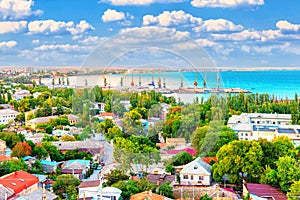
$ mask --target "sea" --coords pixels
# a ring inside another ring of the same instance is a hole
[[[221,88],[238,88],[247,90],[251,93],[256,93],[261,94],[266,93],[270,95],[274,95],[277,99],[294,99],[296,93],[300,96],[300,70],[261,70],[257,71],[232,71],[210,72],[166,72],[146,74],[109,74],[105,75],[108,86],[113,87],[119,87],[123,79],[123,86],[130,86],[132,81],[137,86],[141,80],[141,85],[145,86],[153,81],[157,86],[159,79],[163,85],[164,81],[167,88],[174,89],[178,89],[182,85],[185,87],[194,87],[194,82],[197,81],[199,87],[203,87],[204,78],[208,88],[215,88],[219,86]],[[103,75],[89,75],[87,76],[76,76],[70,77],[70,85],[73,86],[93,86],[97,85],[102,86],[104,85],[104,79]],[[196,96],[202,98],[200,97],[208,98],[211,94],[184,95],[186,94],[171,94],[174,96],[184,102],[192,102]],[[43,79],[42,82],[49,85],[53,79]]]

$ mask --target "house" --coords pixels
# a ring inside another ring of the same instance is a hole
[[[122,191],[120,189],[113,187],[106,187],[102,189],[102,199],[105,200],[112,200],[116,199],[116,200],[120,199],[120,198]]]
[[[43,117],[35,118],[25,122],[25,125],[33,129],[36,129],[36,127],[38,124],[47,123],[52,119],[55,119],[59,117],[57,116],[46,116],[48,117]],[[70,124],[73,125],[74,125],[80,121],[80,118],[78,116],[70,114],[69,114],[67,115],[66,115]]]
[[[53,161],[43,160],[40,162],[43,167],[43,171],[47,173],[54,172],[56,172],[57,168],[59,164],[60,163]]]
[[[211,200],[238,200],[239,198],[238,196],[232,188],[222,188],[217,185],[215,185],[214,188],[211,193],[208,194],[209,197],[213,199]]]
[[[0,178],[0,185],[1,185],[7,188],[12,191],[13,191],[15,197],[16,196],[21,196],[34,191],[38,189],[38,185],[39,181],[37,177],[33,175],[22,170],[19,170],[3,176],[1,177]]]
[[[0,112],[0,124],[7,124],[12,121],[13,122],[17,115],[20,114],[20,113],[12,109],[1,109]]]
[[[59,149],[62,153],[65,153],[70,150],[76,150],[76,149],[80,152],[84,152],[89,153],[92,155],[94,160],[96,161],[103,157],[104,153],[104,143],[100,141],[94,140],[87,140],[83,141],[69,141],[65,142],[61,141],[57,142],[53,142],[51,143]]]
[[[105,119],[109,119],[113,120],[116,116],[114,113],[108,112],[101,112],[100,114],[96,116],[99,120],[100,121],[104,121]]]
[[[5,154],[6,150],[6,141],[0,139],[0,155],[3,154]]]
[[[12,106],[8,104],[0,104],[0,109],[12,109]]]
[[[25,124],[28,128],[29,127],[33,129],[36,129],[36,126],[39,124],[48,123],[51,119],[55,120],[54,119],[58,118],[58,116],[48,116],[46,117],[41,117],[35,118],[25,122]]]
[[[186,142],[185,138],[166,138],[166,142],[167,146],[186,146]]]
[[[9,156],[1,154],[0,155],[0,163],[5,161],[9,161],[14,159],[13,158]]]
[[[211,183],[211,166],[203,161],[199,156],[198,158],[197,158],[193,161],[185,165],[179,173],[180,175],[180,184],[183,185],[190,185],[209,186]]]
[[[248,183],[244,182],[243,185],[243,196],[247,196],[247,194],[250,194],[250,199],[252,196],[252,199],[259,199],[264,200],[262,199],[269,200],[286,200],[288,199],[286,195],[287,194],[285,194],[279,190],[269,185],[265,184]]]
[[[41,144],[43,140],[43,138],[46,136],[42,133],[40,133],[34,134],[30,133],[26,135],[25,138],[27,141],[30,140],[34,143],[37,144]]]
[[[164,197],[164,196],[153,193],[151,192],[153,191],[144,191],[146,192],[142,192],[131,196],[130,199],[131,200],[171,200],[170,198]]]
[[[181,152],[186,152],[190,154],[192,156],[196,156],[196,151],[195,149],[187,148],[183,148],[185,149],[175,150],[169,150],[165,151],[166,154],[171,155],[175,155]]]
[[[62,173],[65,174],[71,174],[75,176],[76,177],[81,180],[84,179],[87,173],[87,172],[90,168],[90,160],[70,160],[66,162],[62,169]]]
[[[11,189],[6,187],[1,184],[0,185],[0,200],[6,200],[10,198],[14,195],[14,191]]]
[[[42,188],[38,188],[38,189],[28,193],[24,194],[18,198],[14,198],[14,200],[25,200],[42,199],[42,197],[43,197],[48,200],[54,200],[58,199],[58,196],[57,195]]]
[[[78,186],[79,192],[79,198],[84,198],[84,197],[88,198],[89,197],[93,197],[97,195],[100,190],[101,187],[100,180],[92,180],[88,181],[84,181]]]
[[[105,103],[99,102],[92,102],[93,108],[90,109],[95,109],[99,110],[100,114],[102,112],[105,112],[104,107],[105,107]]]
[[[163,184],[169,181],[171,184],[174,180],[175,182],[175,175],[159,174],[148,174],[147,176],[147,180],[155,185],[159,185],[158,186]]]
[[[36,158],[31,156],[26,156],[21,159],[30,167],[32,167],[32,164],[34,164],[36,160]]]
[[[66,115],[70,124],[70,125],[74,125],[78,123],[80,121],[80,117],[72,114],[68,114]]]
[[[19,101],[20,100],[28,96],[32,96],[31,95],[30,91],[26,90],[18,89],[20,90],[18,90],[12,95],[12,99],[15,100]]]

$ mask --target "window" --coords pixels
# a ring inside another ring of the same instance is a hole
[[[184,175],[183,178],[184,179],[188,179],[188,175]]]
[[[193,176],[192,174],[190,179],[193,180]]]
[[[203,176],[199,176],[199,180],[201,181],[205,179],[204,178]]]
[[[272,123],[275,124],[275,122]]]
[[[239,134],[242,136],[243,136],[243,133]]]

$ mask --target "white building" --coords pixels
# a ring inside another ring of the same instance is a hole
[[[12,95],[12,99],[14,100],[18,100],[18,101],[28,96],[32,96],[31,95],[30,91],[26,90],[18,89],[20,90],[18,90]]]
[[[3,109],[1,110],[0,111],[0,124],[8,124],[10,120],[14,121],[14,120],[19,113],[19,112],[16,111],[11,109]]]
[[[78,186],[79,190],[79,198],[87,198],[100,199],[100,198],[103,200],[117,200],[120,198],[122,191],[117,188],[111,187],[106,187],[101,189],[101,187],[100,180],[92,180],[90,181],[85,181],[83,182]]]
[[[230,127],[240,124],[250,124],[276,125],[282,125],[291,123],[291,114],[281,114],[273,113],[275,114],[259,113],[243,113],[239,115],[234,115],[229,118],[227,125]]]
[[[181,171],[179,172],[180,176],[180,181],[181,185],[200,185],[209,186],[211,183],[211,166],[203,161],[199,156],[198,158],[197,158],[193,161],[185,165]]]
[[[250,140],[267,139],[269,142],[280,136],[285,136],[289,138],[296,146],[300,145],[300,125],[289,125],[291,121],[291,114],[275,114],[253,113],[250,114],[244,113],[240,115],[235,115],[230,118],[228,122],[228,126],[238,134],[239,140]]]

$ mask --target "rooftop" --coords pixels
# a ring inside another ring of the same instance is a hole
[[[211,166],[205,162],[199,157],[197,158],[191,162],[185,165],[181,171],[180,172],[180,173],[189,174],[198,174],[207,175],[211,175]]]
[[[150,191],[144,191],[146,192],[142,192],[131,196],[130,199],[131,200],[146,200],[144,199],[151,200],[168,200],[169,198],[164,197],[164,196],[153,193]]]
[[[288,199],[286,195],[284,193],[277,189],[269,185],[265,184],[264,184],[246,183],[245,185],[247,189],[250,194],[253,194],[260,197],[269,197],[274,199],[275,200],[286,200]]]
[[[17,194],[21,192],[25,189],[39,182],[38,178],[35,176],[22,170],[14,172],[11,173],[1,177],[0,180],[0,184],[2,184],[4,186],[13,190],[15,194]]]
[[[78,188],[93,187],[98,187],[100,184],[100,180],[92,180],[90,181],[85,181],[81,183],[78,187]]]
[[[12,109],[0,109],[0,115],[13,115],[11,114],[17,115],[20,113]]]

